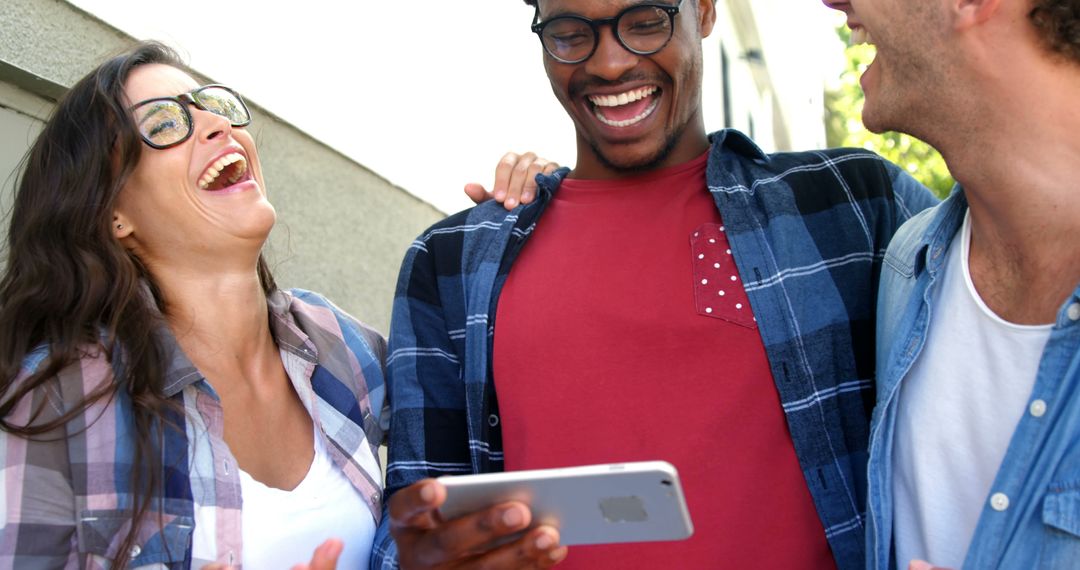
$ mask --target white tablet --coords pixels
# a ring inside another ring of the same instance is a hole
[[[447,488],[447,499],[439,510],[443,518],[449,520],[505,501],[519,501],[531,506],[534,526],[543,523],[559,528],[561,545],[680,540],[692,536],[693,528],[676,469],[670,463],[662,461],[641,462],[458,476],[446,476],[438,478]]]

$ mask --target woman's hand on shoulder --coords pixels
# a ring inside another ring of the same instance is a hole
[[[549,175],[559,168],[559,164],[540,157],[531,152],[520,154],[508,152],[499,161],[496,168],[494,184],[490,192],[480,183],[469,183],[465,185],[464,191],[474,203],[480,203],[492,198],[503,204],[508,211],[519,205],[531,203],[537,194],[536,175],[541,174]]]

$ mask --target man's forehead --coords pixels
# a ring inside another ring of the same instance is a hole
[[[630,6],[642,3],[646,0],[538,0],[539,11],[542,17],[547,17],[565,14],[577,14],[587,16],[602,16],[613,15]]]

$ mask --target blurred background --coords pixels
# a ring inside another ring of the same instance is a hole
[[[428,225],[471,204],[461,191],[466,181],[491,185],[496,161],[504,152],[529,150],[571,166],[575,155],[573,127],[546,83],[539,40],[528,30],[534,11],[519,0],[377,2],[318,0],[292,3],[222,0],[207,5],[158,0],[4,0],[0,13],[0,181],[4,182],[1,206],[7,212],[18,165],[54,103],[70,85],[106,57],[138,39],[159,39],[176,48],[202,79],[230,85],[243,93],[257,114],[255,132],[271,196],[280,217],[267,250],[280,283],[319,291],[385,333],[398,266],[408,244]],[[842,17],[815,0],[717,0],[718,22],[705,44],[704,112],[708,131],[734,127],[752,136],[768,152],[854,145],[880,152],[943,194],[952,185],[943,163],[932,149],[906,136],[868,134],[859,121],[862,97],[857,78],[874,54],[870,45],[845,49],[847,34]]]

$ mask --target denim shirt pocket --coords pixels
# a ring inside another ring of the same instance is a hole
[[[187,559],[194,527],[194,518],[189,516],[163,515],[149,511],[139,524],[134,544],[126,555],[129,559],[127,568],[180,568]],[[81,513],[78,523],[78,549],[85,559],[92,560],[103,568],[112,567],[109,561],[117,559],[118,551],[130,528],[131,510],[86,510]]]
[[[1038,568],[1053,569],[1075,569],[1080,561],[1080,489],[1052,486],[1050,491],[1043,500],[1042,520],[1046,529],[1044,536]]]

